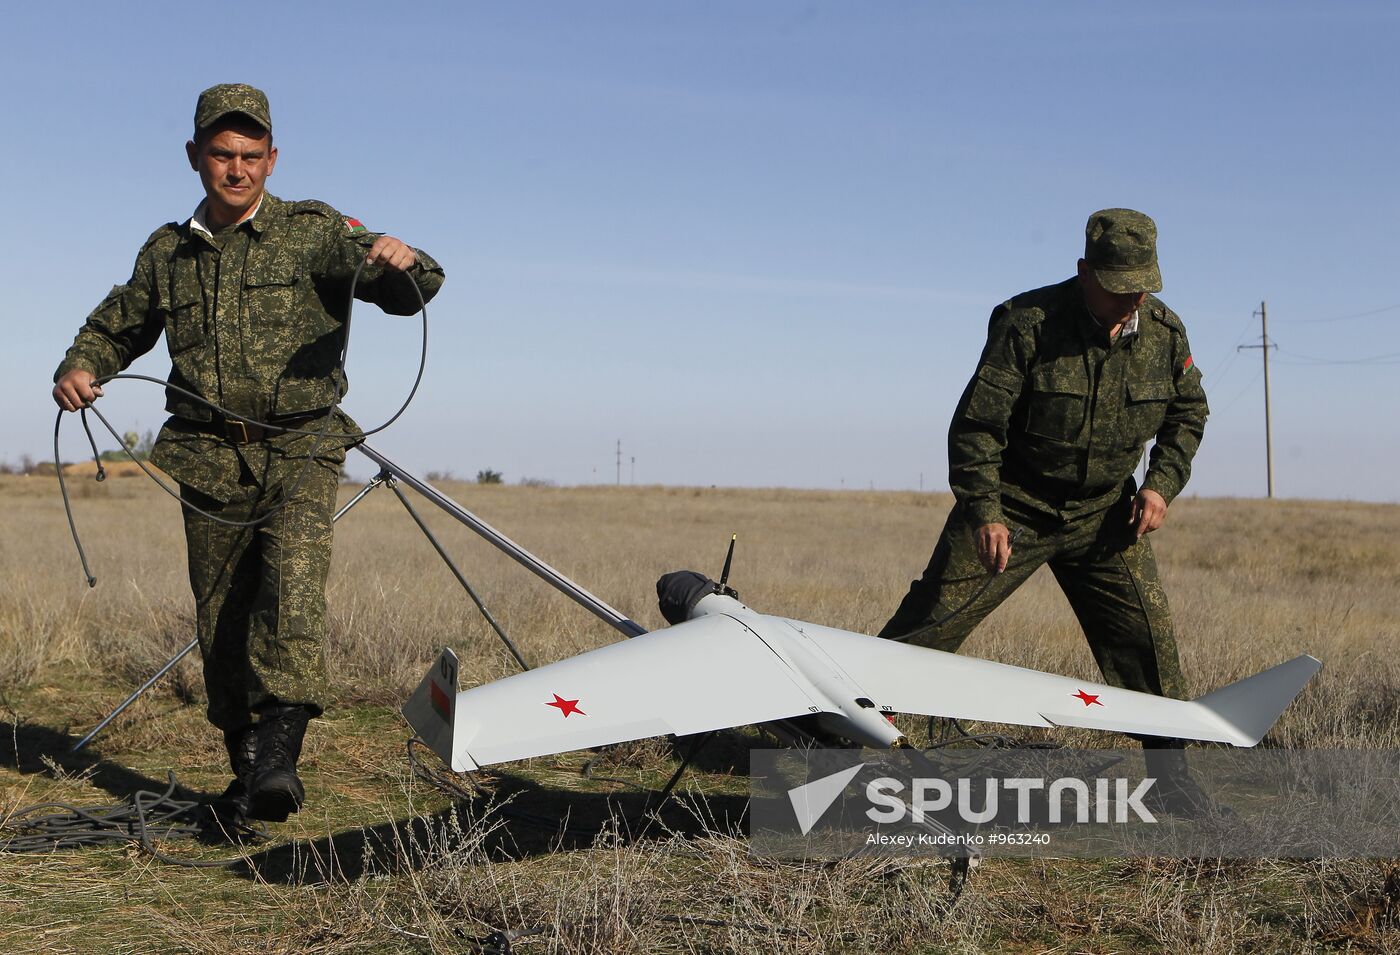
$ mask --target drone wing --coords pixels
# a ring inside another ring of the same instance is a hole
[[[818,703],[793,679],[790,668],[748,629],[728,616],[710,615],[653,632],[474,688],[457,692],[455,658],[447,650],[404,707],[404,715],[422,738],[457,772],[507,761],[667,734],[684,735],[786,718],[813,711]]]
[[[880,706],[906,713],[1032,726],[1067,726],[1162,737],[1225,742],[1244,747],[1256,745],[1322,664],[1306,654],[1191,701],[1175,700],[965,656],[957,655],[807,623],[786,621],[808,638]]]

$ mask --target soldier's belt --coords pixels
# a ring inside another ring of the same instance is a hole
[[[316,412],[285,418],[276,423],[267,425],[227,418],[217,418],[208,422],[192,422],[201,430],[220,437],[239,445],[262,441],[274,436],[299,429],[304,425],[324,417],[327,413],[323,410]]]

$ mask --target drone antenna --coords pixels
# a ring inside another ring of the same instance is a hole
[[[732,560],[737,539],[737,533],[732,535],[728,548],[719,585],[722,591],[726,587],[730,572]]]

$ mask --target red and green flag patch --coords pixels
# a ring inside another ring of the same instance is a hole
[[[1189,355],[1184,361],[1183,368],[1183,372],[1190,369],[1193,365],[1193,357]]]
[[[352,233],[367,232],[365,225],[357,219],[351,218],[347,218],[344,220],[348,230]]]
[[[430,680],[429,685],[431,707],[445,723],[451,720],[451,702],[446,692],[434,681]]]

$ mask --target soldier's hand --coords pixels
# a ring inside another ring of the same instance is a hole
[[[1161,495],[1150,489],[1141,489],[1134,500],[1129,519],[1136,540],[1157,529],[1165,522],[1167,511],[1167,504]]]
[[[103,395],[102,388],[95,383],[96,379],[92,373],[84,369],[74,369],[61,377],[55,385],[52,392],[55,401],[59,408],[65,411],[76,411],[91,404],[96,398]]]
[[[366,257],[366,262],[369,266],[378,264],[395,271],[407,271],[417,264],[417,257],[414,249],[396,238],[388,235],[382,235],[375,241]]]
[[[978,558],[989,573],[999,574],[1005,570],[1011,554],[1010,532],[1006,525],[998,523],[984,524],[977,528],[974,535]]]

